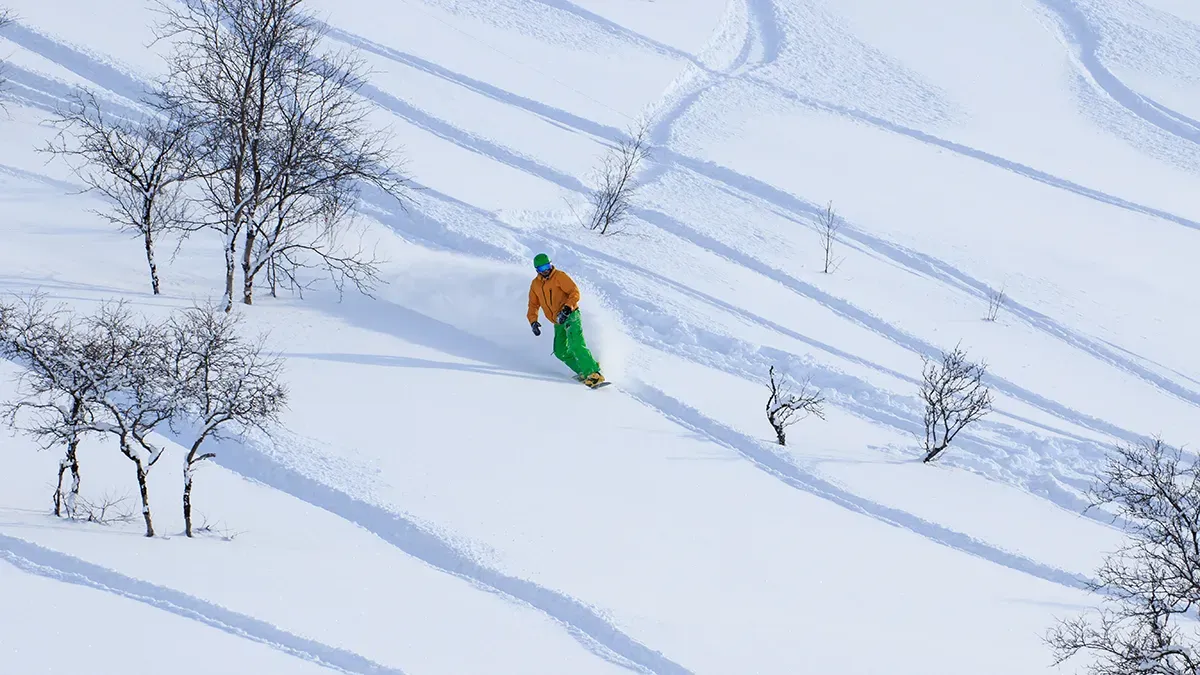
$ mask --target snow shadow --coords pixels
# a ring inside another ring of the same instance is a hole
[[[438,535],[401,515],[351,496],[283,465],[249,443],[229,440],[217,445],[216,463],[237,474],[283,492],[364,528],[389,544],[437,569],[461,578],[484,590],[502,595],[538,610],[566,628],[571,635],[600,657],[660,675],[691,675],[689,670],[623,632],[599,613],[578,600],[562,593],[484,566]]]
[[[263,644],[290,655],[340,672],[358,675],[403,675],[403,671],[376,663],[355,653],[295,635],[253,617],[235,612],[190,595],[125,575],[117,572],[21,539],[0,535],[0,558],[27,573],[102,591],[151,606],[204,624],[235,636]]]
[[[1005,551],[983,541],[904,511],[886,506],[851,493],[806,471],[764,447],[761,442],[708,417],[690,406],[649,385],[640,384],[625,390],[633,397],[684,427],[738,453],[762,469],[790,486],[839,505],[850,510],[912,532],[933,542],[1043,580],[1071,588],[1086,589],[1088,581],[1086,577],[1045,565],[1020,555]]]

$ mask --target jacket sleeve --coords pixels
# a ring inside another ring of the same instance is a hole
[[[563,278],[561,286],[566,295],[565,305],[570,307],[572,311],[576,310],[581,299],[581,295],[578,286],[568,274],[562,273]],[[553,312],[561,308],[552,308]]]
[[[540,305],[535,289],[536,280],[531,282],[528,301],[527,318],[530,324],[536,322],[538,317],[538,312]]]

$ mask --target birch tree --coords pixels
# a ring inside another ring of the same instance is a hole
[[[160,294],[160,280],[154,245],[160,234],[172,230],[183,231],[190,227],[188,203],[183,188],[196,163],[189,139],[189,129],[179,115],[169,113],[165,116],[149,114],[138,120],[131,120],[108,114],[93,93],[82,90],[52,122],[61,132],[45,147],[48,151],[71,160],[71,168],[89,190],[100,194],[109,207],[96,213],[126,231],[136,234],[142,240],[154,295]]]
[[[1195,675],[1200,672],[1200,636],[1196,629],[1200,605],[1200,462],[1157,438],[1136,444],[1119,447],[1110,458],[1090,496],[1093,507],[1108,506],[1125,525],[1129,539],[1122,548],[1108,556],[1096,574],[1090,590],[1102,594],[1102,609],[1060,623],[1046,636],[1059,665],[1080,655],[1091,659],[1086,671],[1094,675]]]
[[[32,296],[16,302],[0,305],[0,355],[23,367],[17,378],[17,398],[3,406],[3,417],[10,426],[36,439],[44,450],[62,446],[64,453],[59,462],[53,502],[55,516],[73,517],[82,482],[78,454],[80,442],[88,432],[93,414],[92,402],[106,377],[106,368],[98,364],[89,364],[72,318],[60,309],[48,307],[40,296]],[[69,473],[71,486],[64,489],[64,480]]]
[[[116,438],[121,453],[134,464],[147,537],[155,537],[147,479],[150,471],[162,457],[165,447],[150,440],[150,436],[164,423],[176,417],[180,412],[182,396],[169,360],[172,351],[167,331],[162,326],[134,319],[125,307],[120,305],[108,305],[83,321],[96,349],[115,356],[120,364],[117,388],[98,400],[100,411],[92,427],[96,430],[109,433]]]
[[[174,317],[171,323],[174,369],[181,388],[183,412],[190,421],[192,440],[184,460],[183,510],[186,536],[193,537],[192,494],[195,471],[200,464],[217,456],[202,449],[206,441],[221,438],[225,431],[245,432],[254,429],[267,432],[287,403],[287,390],[279,381],[283,361],[264,350],[262,339],[250,340],[241,333],[241,318],[209,307],[193,307]]]
[[[302,0],[192,0],[181,5],[162,3],[161,36],[175,45],[170,61],[171,79],[162,96],[167,108],[186,112],[197,136],[203,168],[203,203],[210,216],[210,226],[221,233],[225,252],[226,312],[233,306],[237,265],[242,271],[241,301],[252,305],[256,279],[261,270],[283,268],[286,275],[308,266],[322,267],[339,280],[367,289],[375,278],[375,261],[342,241],[362,182],[372,183],[397,196],[405,183],[385,135],[373,133],[366,121],[367,107],[357,94],[363,84],[361,63],[351,56],[322,50],[323,25],[301,9]]]

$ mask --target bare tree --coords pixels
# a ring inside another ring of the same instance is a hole
[[[597,186],[590,195],[590,215],[584,226],[603,235],[619,232],[628,217],[637,193],[641,187],[636,177],[651,154],[650,126],[648,120],[639,123],[628,131],[627,136],[607,151],[593,175]]]
[[[58,136],[47,145],[46,151],[78,161],[72,163],[71,168],[90,190],[99,193],[110,206],[98,214],[125,230],[139,235],[143,242],[154,295],[160,294],[160,283],[155,254],[156,237],[165,231],[189,229],[188,203],[182,187],[191,175],[195,160],[189,140],[189,129],[177,114],[148,115],[139,120],[124,119],[106,113],[93,93],[82,90],[52,122],[61,130]]]
[[[798,392],[784,377],[777,376],[774,366],[769,369],[769,387],[770,393],[766,406],[767,419],[776,433],[778,445],[786,446],[786,428],[811,415],[824,419],[824,396],[818,391],[810,389],[810,383],[806,381],[800,387]]]
[[[192,424],[193,440],[185,457],[183,503],[186,536],[193,537],[191,497],[195,470],[200,463],[215,457],[213,452],[201,452],[206,439],[219,439],[227,429],[243,432],[254,428],[266,433],[286,405],[287,393],[279,378],[282,368],[282,360],[264,351],[262,339],[250,340],[240,333],[241,318],[212,308],[193,307],[174,317],[171,324],[174,369],[181,388],[184,410]]]
[[[164,18],[158,29],[159,38],[173,42],[173,51],[168,60],[169,75],[160,95],[165,110],[187,118],[195,133],[196,154],[202,166],[202,195],[200,201],[208,215],[207,225],[221,234],[224,253],[226,311],[232,310],[239,240],[263,202],[275,177],[266,171],[265,145],[268,141],[269,111],[279,73],[288,57],[288,43],[296,33],[279,21],[278,10],[294,8],[300,0],[198,0],[176,4],[163,1],[158,7]]]
[[[55,516],[76,517],[81,481],[78,448],[83,438],[95,429],[97,400],[114,392],[120,384],[121,354],[109,351],[92,342],[73,317],[63,309],[47,307],[42,297],[36,295],[0,307],[0,355],[24,367],[18,378],[18,400],[3,407],[4,416],[10,425],[39,440],[45,448],[61,446],[66,450],[60,462],[53,501]],[[69,473],[71,480],[70,488],[64,491],[64,476]]]
[[[79,361],[80,350],[70,323],[60,310],[47,308],[40,295],[21,299],[20,304],[8,304],[0,308],[0,355],[19,364],[23,369],[18,377],[17,400],[4,405],[3,417],[10,426],[38,440],[44,449],[61,445],[65,451],[60,461],[53,501],[55,516],[73,517],[81,485],[81,478],[77,451],[90,417],[88,393],[92,383],[71,367]],[[71,488],[64,493],[64,476],[70,472]]]
[[[295,272],[312,266],[327,270],[340,291],[347,281],[361,291],[368,291],[377,281],[377,260],[359,247],[347,246],[344,241],[358,204],[361,186],[370,185],[400,199],[407,184],[385,134],[372,131],[366,119],[369,110],[359,92],[364,83],[362,62],[350,53],[318,54],[313,47],[298,53],[276,104],[279,143],[273,159],[281,178],[272,191],[266,210],[254,229],[254,243],[248,238],[244,263],[244,302],[251,304],[256,275],[268,268],[273,293],[280,274],[294,287],[300,285]],[[324,36],[323,29],[308,36],[315,41]]]
[[[1087,671],[1093,675],[1195,675],[1200,672],[1200,636],[1196,631],[1196,621],[1200,618],[1200,464],[1194,456],[1186,458],[1180,450],[1167,446],[1160,438],[1134,445],[1119,447],[1108,463],[1091,495],[1092,507],[1110,506],[1127,525],[1130,542],[1105,560],[1091,589],[1104,594],[1106,607],[1094,614],[1063,621],[1046,637],[1060,664],[1083,653],[1094,658]]]
[[[1007,300],[1007,298],[1004,287],[998,290],[990,291],[988,295],[988,307],[984,320],[990,322],[996,321]]]
[[[172,351],[167,333],[162,326],[134,319],[123,305],[106,305],[96,314],[85,318],[84,323],[91,340],[100,351],[119,356],[119,388],[97,401],[104,414],[98,414],[93,426],[94,430],[107,432],[116,437],[121,453],[135,464],[147,538],[154,536],[147,479],[149,472],[162,456],[165,447],[153,443],[149,437],[162,424],[179,415],[182,396],[170,362]]]
[[[365,290],[376,279],[376,262],[340,242],[363,182],[371,183],[398,197],[404,181],[385,136],[369,131],[366,106],[357,94],[363,83],[361,62],[349,56],[321,50],[322,25],[300,9],[301,0],[192,0],[180,4],[161,2],[159,36],[175,44],[169,62],[171,77],[161,96],[167,108],[186,115],[195,133],[202,169],[202,199],[211,227],[222,234],[226,269],[226,312],[232,308],[239,255],[243,275],[242,302],[252,304],[255,277],[264,269],[292,274],[307,266],[319,266],[330,272],[338,283],[348,281]]]
[[[818,226],[824,257],[823,273],[828,274],[836,272],[843,260],[834,256],[834,250],[839,232],[842,227],[842,220],[834,209],[831,201],[824,212],[819,215]]]
[[[943,353],[941,363],[924,358],[923,379],[920,396],[925,405],[924,425],[925,429],[924,447],[926,454],[923,461],[927,463],[939,456],[964,428],[977,421],[992,410],[992,401],[990,391],[983,382],[986,372],[986,364],[971,362],[962,348],[957,346],[952,352]]]

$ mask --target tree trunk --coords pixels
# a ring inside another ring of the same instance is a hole
[[[193,537],[191,503],[191,493],[193,482],[193,467],[190,462],[185,466],[184,475],[183,504],[183,509],[185,524],[185,535],[190,538]]]
[[[147,477],[147,471],[140,459],[134,459],[137,469],[137,476],[142,504],[142,511],[144,520],[146,527],[146,537],[154,537],[155,534],[152,522],[148,492]]]
[[[233,305],[233,294],[235,278],[236,262],[236,235],[231,235],[225,251],[226,277],[225,282],[225,295],[226,303],[225,312],[228,313],[232,311]]]
[[[53,499],[54,505],[54,515],[57,517],[62,517],[62,508],[64,500],[63,491],[63,479],[64,475],[67,470],[67,461],[64,457],[60,462],[57,481],[57,484]]]
[[[66,511],[69,517],[74,517],[76,510],[76,504],[80,492],[81,480],[79,465],[77,457],[77,451],[79,440],[76,438],[71,441],[68,446],[67,454],[65,458],[71,477],[71,487],[66,497]]]
[[[68,442],[66,454],[60,462],[54,499],[55,517],[61,517],[65,514],[68,518],[75,516],[75,506],[79,494],[81,481],[77,456],[78,439]],[[63,477],[69,470],[71,477],[71,489],[64,494],[63,487]]]
[[[243,302],[247,305],[252,305],[253,301],[254,279],[256,271],[254,267],[253,254],[253,250],[256,239],[253,227],[247,227],[246,237],[242,263],[243,273]]]
[[[152,233],[148,230],[144,234],[144,241],[147,260],[150,272],[153,294],[160,295],[160,283],[154,253]]]

